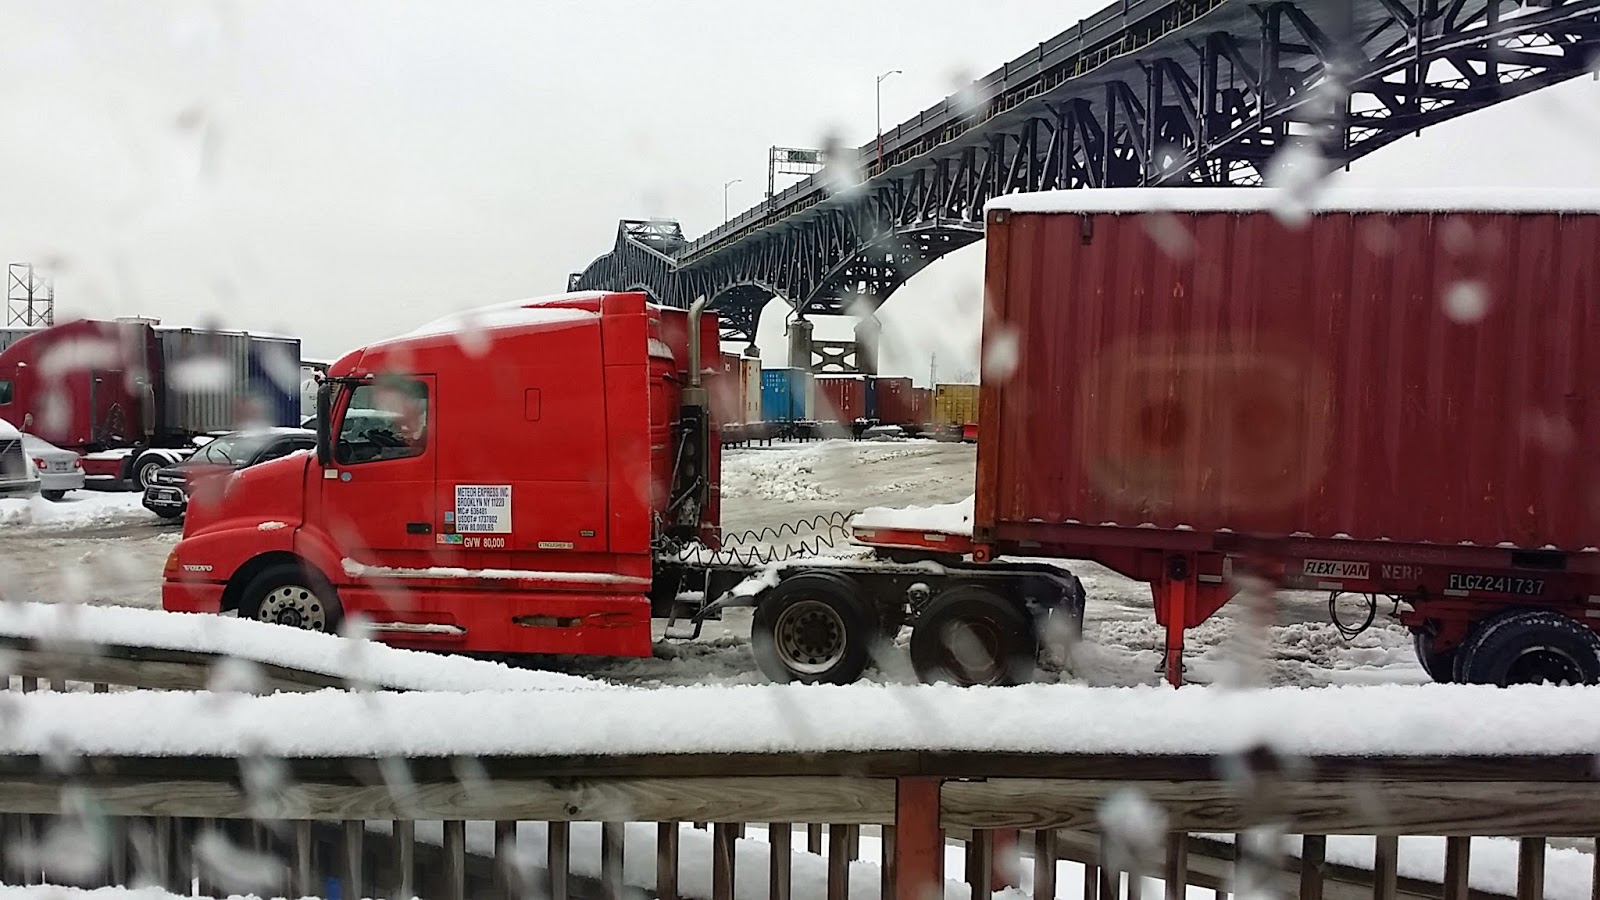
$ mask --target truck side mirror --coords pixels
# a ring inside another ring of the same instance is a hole
[[[331,399],[333,383],[324,380],[318,385],[316,410],[317,422],[317,460],[320,466],[325,468],[331,465],[333,457],[332,448],[332,434],[330,422]]]

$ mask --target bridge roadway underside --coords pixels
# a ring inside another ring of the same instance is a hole
[[[1600,0],[1221,0],[1121,0],[975,83],[973,91],[943,101],[884,135],[884,160],[878,163],[875,144],[827,162],[825,169],[691,243],[673,220],[623,221],[612,250],[569,279],[571,289],[645,290],[661,303],[682,307],[704,295],[719,313],[727,336],[753,339],[761,308],[781,296],[800,314],[868,313],[932,260],[982,238],[984,203],[1007,193],[1086,187],[1262,185],[1272,159],[1287,146],[1306,147],[1330,171],[1426,127],[1581,75],[1600,62]]]

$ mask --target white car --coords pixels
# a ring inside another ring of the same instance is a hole
[[[58,447],[34,435],[23,433],[22,438],[24,452],[38,471],[41,493],[47,500],[56,501],[62,499],[68,491],[84,489],[85,475],[81,457],[77,452]]]
[[[23,448],[23,435],[9,422],[0,419],[0,497],[27,496],[40,492],[40,479],[32,461]]]

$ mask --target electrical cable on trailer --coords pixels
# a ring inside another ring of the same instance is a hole
[[[1359,626],[1351,627],[1344,624],[1340,619],[1337,608],[1337,600],[1346,593],[1339,591],[1331,591],[1329,595],[1328,608],[1330,621],[1346,640],[1351,640],[1368,630],[1374,623],[1378,606],[1378,599],[1376,594],[1360,594],[1367,602],[1367,610],[1365,619]]]
[[[687,542],[665,537],[658,543],[657,554],[674,558],[683,558],[684,554],[691,554],[684,562],[707,565],[760,566],[817,555],[840,544],[848,544],[851,536],[849,523],[857,511],[839,513],[826,513],[775,526],[724,533],[721,537],[722,548],[713,552],[697,542]]]

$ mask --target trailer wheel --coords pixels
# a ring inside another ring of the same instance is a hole
[[[1446,650],[1436,652],[1432,650],[1432,636],[1423,630],[1413,630],[1414,650],[1420,665],[1435,683],[1451,683],[1455,681],[1454,673],[1459,646]]]
[[[1507,686],[1515,684],[1565,683],[1594,685],[1600,682],[1600,635],[1564,614],[1547,610],[1522,610],[1497,616],[1480,623],[1457,652],[1456,680],[1462,683]]]
[[[300,565],[285,563],[270,567],[251,580],[242,593],[239,607],[240,617],[312,631],[334,633],[342,620],[342,609],[335,590],[321,575]]]
[[[808,572],[785,579],[758,604],[752,617],[752,650],[759,668],[773,682],[847,684],[858,680],[870,662],[872,643],[878,639],[879,620],[864,605],[854,581],[832,573]]]
[[[1030,619],[1019,605],[982,586],[960,585],[940,593],[928,605],[915,624],[910,644],[912,665],[923,682],[951,682],[962,685],[1014,685],[1032,681],[1039,650],[1038,637]]]

